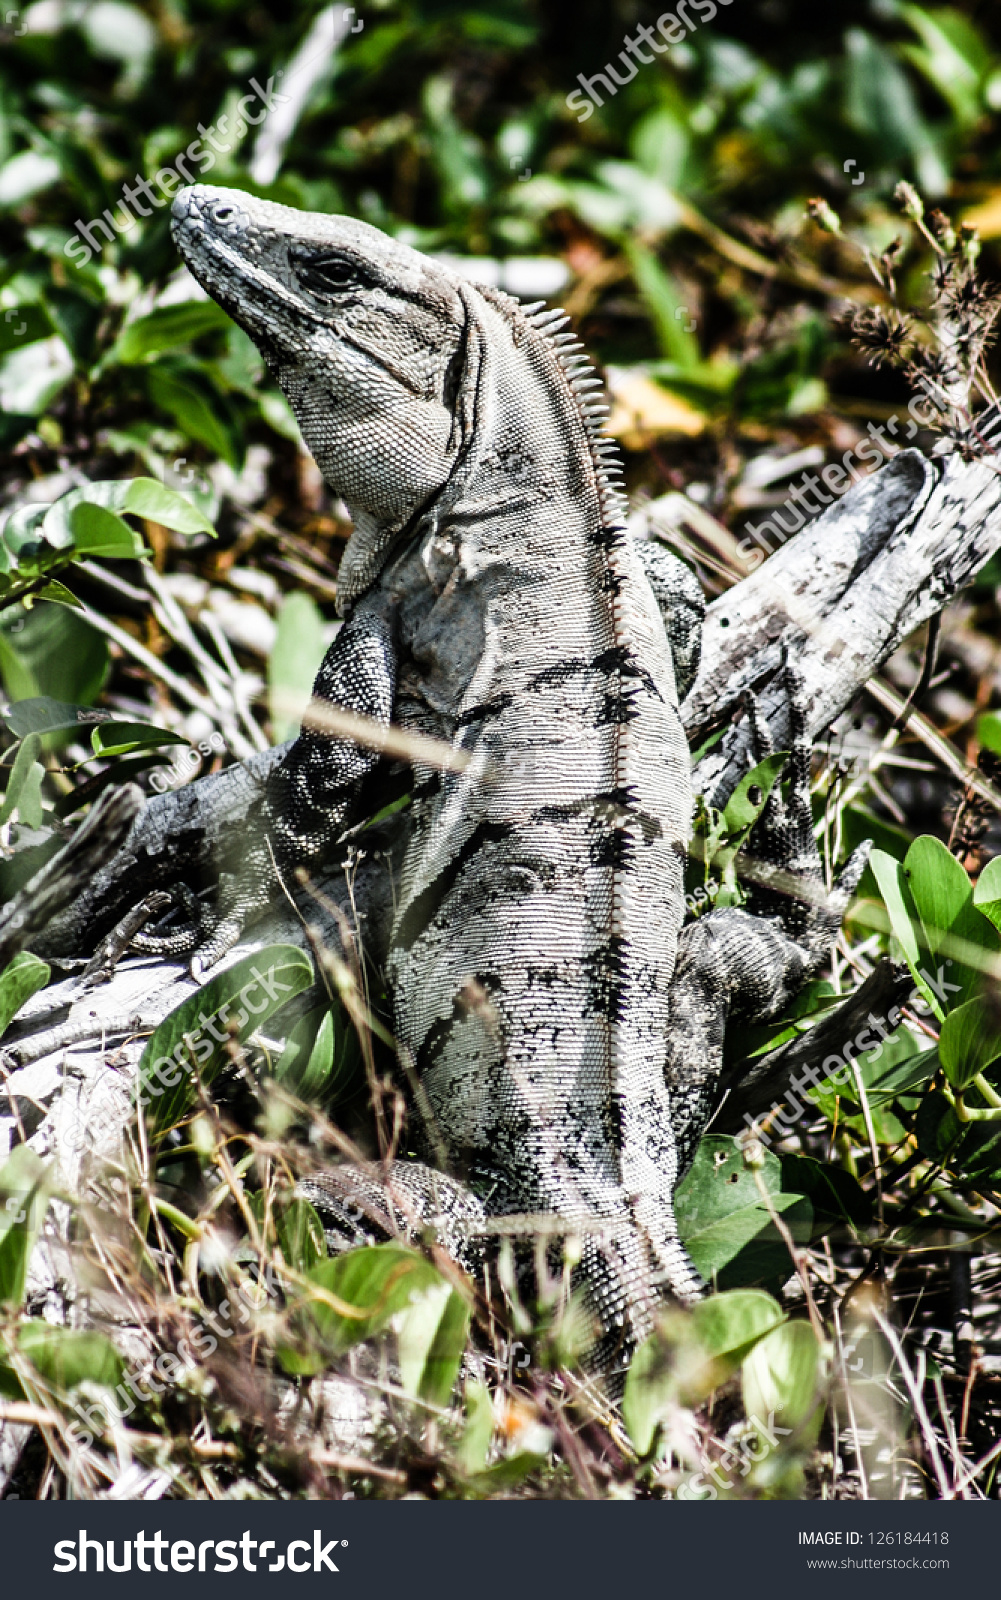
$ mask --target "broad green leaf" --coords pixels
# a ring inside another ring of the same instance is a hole
[[[286,1264],[297,1272],[306,1273],[327,1256],[326,1240],[322,1222],[313,1206],[301,1196],[277,1196],[270,1212],[270,1223]],[[265,1194],[258,1193],[247,1197],[258,1224],[263,1228],[265,1220]]]
[[[995,712],[987,712],[977,717],[975,726],[977,740],[982,747],[995,754],[1001,755],[1001,717]]]
[[[995,928],[1001,930],[1001,856],[997,856],[987,863],[980,875],[973,894],[973,902],[977,910],[990,921]]]
[[[50,336],[53,330],[49,319],[42,307],[34,303],[0,311],[0,355],[19,349]]]
[[[457,1457],[460,1470],[465,1476],[479,1473],[484,1469],[494,1429],[493,1409],[489,1390],[485,1384],[475,1379],[468,1379],[465,1385],[465,1408],[466,1422],[458,1448]]]
[[[449,1403],[465,1350],[469,1324],[469,1308],[462,1296],[445,1284],[440,1284],[427,1290],[393,1320],[397,1335],[402,1387],[410,1394],[442,1407]]]
[[[920,960],[918,937],[919,918],[910,890],[904,865],[882,851],[873,849],[868,865],[874,876],[888,912],[893,933],[913,974],[916,978]]]
[[[623,1420],[637,1453],[645,1458],[654,1448],[660,1424],[678,1392],[678,1377],[672,1344],[658,1332],[646,1339],[635,1352],[627,1373],[622,1405]]]
[[[16,1147],[0,1170],[0,1307],[6,1303],[19,1308],[24,1298],[29,1260],[42,1227],[54,1186],[50,1169],[33,1150],[23,1144]]]
[[[102,506],[84,501],[73,507],[69,514],[68,523],[73,536],[75,548],[82,555],[114,559],[136,559],[150,553],[146,548],[139,534],[113,512]]]
[[[226,1046],[231,1037],[242,1043],[295,995],[312,986],[314,975],[311,963],[301,950],[289,945],[274,945],[241,959],[178,1006],[156,1029],[140,1060],[136,1092],[138,1104],[146,1110],[146,1125],[154,1135],[166,1131],[185,1115],[195,1099],[191,1076],[195,1064],[203,1083],[210,1084],[226,1057]]]
[[[360,1053],[356,1032],[339,1004],[334,1011],[326,1007],[315,1008],[297,1022],[275,1067],[275,1078],[302,1100],[332,1099],[341,1097],[355,1080],[360,1062]]]
[[[767,1426],[773,1414],[777,1425],[795,1428],[811,1415],[818,1403],[820,1383],[820,1350],[816,1336],[808,1321],[792,1321],[775,1328],[756,1344],[745,1358],[742,1367],[742,1393],[746,1415]]]
[[[134,365],[145,361],[165,351],[171,351],[209,332],[230,326],[229,318],[219,305],[210,300],[197,300],[155,309],[125,326],[102,363],[103,367],[115,364]]]
[[[314,681],[325,652],[323,619],[315,602],[306,594],[297,592],[289,595],[280,608],[275,640],[268,663],[269,706],[275,743],[281,743],[295,733],[309,702]]]
[[[59,1395],[67,1395],[84,1381],[112,1389],[123,1379],[124,1363],[108,1336],[95,1329],[77,1329],[54,1325],[38,1319],[23,1322],[18,1331],[17,1342],[19,1352],[29,1359],[49,1390]]]
[[[915,1130],[918,1146],[922,1153],[936,1162],[945,1161],[963,1133],[963,1128],[954,1109],[939,1090],[934,1090],[923,1098],[916,1117]]]
[[[645,1456],[652,1450],[659,1425],[676,1405],[697,1406],[714,1389],[729,1379],[755,1341],[785,1320],[785,1314],[772,1297],[759,1290],[743,1289],[713,1295],[693,1308],[687,1316],[666,1319],[656,1333],[642,1344],[630,1364],[623,1401],[623,1416],[630,1435],[639,1453]]]
[[[771,1281],[776,1275],[787,1276],[791,1266],[786,1245],[776,1231],[755,1182],[754,1173],[746,1167],[741,1150],[731,1137],[709,1135],[702,1140],[692,1166],[676,1193],[676,1210],[680,1236],[701,1274],[712,1282],[714,1275],[722,1288]],[[809,1242],[812,1224],[812,1206],[803,1196],[781,1192],[781,1163],[767,1151],[762,1176],[774,1209],[781,1214],[798,1242]]]
[[[938,1052],[945,1075],[954,1088],[961,1091],[966,1089],[975,1077],[1001,1056],[1001,1036],[992,1020],[991,1010],[980,1000],[976,999],[958,1007],[947,1015],[940,1031]]]
[[[203,512],[189,499],[154,479],[141,477],[129,481],[120,510],[157,522],[174,531],[190,534],[205,533],[215,537],[215,529]]]
[[[0,813],[0,824],[7,822],[16,808],[22,822],[29,827],[39,827],[42,820],[41,793],[40,786],[45,771],[37,759],[41,746],[41,741],[37,734],[30,734],[22,742],[17,750]]]
[[[906,1029],[901,1029],[887,1042],[881,1055],[877,1057],[872,1053],[860,1058],[860,1064],[870,1106],[878,1106],[898,1097],[921,1090],[930,1082],[938,1068],[938,1053],[934,1046],[924,1050],[919,1049],[913,1035]]]
[[[384,1329],[395,1315],[411,1306],[415,1298],[443,1282],[437,1270],[416,1252],[397,1245],[385,1244],[352,1250],[343,1255],[320,1262],[306,1274],[316,1288],[335,1298],[339,1305],[331,1304],[319,1295],[302,1300],[296,1322],[306,1348],[291,1345],[279,1353],[286,1371],[301,1373],[320,1371],[352,1346]]]
[[[12,636],[9,627],[1,631],[6,648],[0,661],[9,698],[14,701],[40,696],[81,704],[92,702],[101,690],[107,673],[109,660],[107,641],[77,612],[62,605],[37,604],[19,618],[19,631]],[[18,665],[9,679],[8,650]]]
[[[807,1157],[792,1155],[782,1159],[782,1186],[784,1191],[803,1195],[810,1200],[816,1222],[826,1228],[835,1223],[845,1223],[864,1228],[872,1219],[872,1204],[856,1179],[842,1168]],[[932,1065],[928,1076],[935,1070]]]
[[[0,975],[0,1037],[4,1034],[14,1018],[29,998],[48,984],[51,971],[49,966],[32,953],[24,951],[15,955]]]
[[[206,445],[213,454],[223,459],[236,470],[238,463],[233,443],[229,433],[199,389],[185,376],[154,366],[149,369],[147,380],[151,399],[159,407],[170,414],[188,438]]]
[[[19,576],[30,576],[42,570],[63,552],[68,552],[72,546],[72,536],[68,529],[56,531],[47,529],[43,535],[43,526],[48,520],[52,507],[25,503],[15,509],[7,519],[3,528],[3,540],[8,557],[12,558]],[[4,570],[10,571],[9,559]]]
[[[60,497],[52,506],[43,509],[45,534],[49,542],[63,547],[74,542],[74,519],[81,506],[98,508],[119,518],[130,515],[146,518],[181,533],[207,533],[214,536],[214,528],[199,508],[183,495],[154,478],[140,476],[135,478],[93,481]],[[130,536],[136,542],[139,536],[129,529]]]
[[[923,835],[914,841],[907,854],[904,864],[912,897],[920,918],[924,943],[937,970],[943,955],[945,980],[959,986],[957,992],[947,992],[943,1007],[947,1011],[973,997],[982,980],[975,964],[968,966],[957,952],[966,945],[982,951],[986,960],[1001,949],[996,931],[974,909],[972,884],[965,870],[940,840],[930,835]]]
[[[183,736],[148,724],[118,720],[114,713],[41,696],[13,702],[1,716],[12,732],[24,741],[37,736],[72,731],[83,735],[89,728],[91,745],[96,756],[107,757],[135,750],[187,744]]]
[[[728,801],[723,813],[725,832],[729,835],[746,832],[757,822],[773,789],[789,760],[789,752],[775,752],[759,763],[742,778]]]
[[[103,722],[113,720],[113,713],[95,709],[91,706],[59,701],[46,696],[35,696],[13,702],[1,715],[15,737],[26,740],[31,736],[71,729],[75,731]]]
[[[691,1319],[695,1335],[707,1354],[714,1358],[726,1358],[735,1365],[739,1364],[749,1347],[758,1339],[785,1320],[785,1313],[771,1296],[758,1289],[740,1289],[712,1295],[692,1308]]]

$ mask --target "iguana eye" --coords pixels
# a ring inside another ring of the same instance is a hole
[[[300,258],[295,263],[297,275],[305,287],[319,294],[339,294],[351,289],[361,287],[367,281],[361,271],[352,263],[339,256],[314,257],[310,260]]]

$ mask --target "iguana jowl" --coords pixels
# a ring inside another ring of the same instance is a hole
[[[198,184],[174,200],[174,240],[193,274],[254,340],[288,398],[327,483],[348,502],[355,525],[339,573],[339,608],[346,619],[317,676],[317,698],[448,742],[470,757],[461,773],[414,767],[413,820],[389,954],[395,1032],[410,1079],[418,1082],[425,1154],[471,1187],[467,1216],[554,1212],[583,1234],[581,1269],[607,1345],[643,1336],[660,1296],[694,1297],[701,1283],[677,1238],[672,1193],[706,1120],[728,1012],[774,1012],[819,963],[844,897],[817,911],[772,907],[764,922],[739,911],[717,912],[686,931],[676,969],[684,911],[683,875],[692,808],[689,756],[679,717],[672,636],[690,676],[700,596],[690,575],[658,546],[633,544],[624,533],[612,443],[602,439],[597,384],[562,316],[474,285],[357,219],[310,214]],[[202,958],[217,956],[273,894],[272,857],[282,875],[322,853],[357,816],[378,758],[367,749],[305,730],[268,784],[264,828]],[[758,851],[817,876],[805,787],[809,754],[800,740],[793,805],[770,803]],[[401,1163],[393,1175],[423,1212],[463,1210],[462,1191]]]

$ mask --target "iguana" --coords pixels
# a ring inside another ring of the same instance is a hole
[[[853,856],[834,895],[824,900],[809,807],[809,755],[793,667],[786,667],[795,727],[788,798],[775,788],[755,835],[755,854],[813,885],[812,899],[761,895],[758,916],[731,907],[686,926],[683,876],[692,817],[690,758],[677,707],[697,665],[702,596],[693,575],[662,546],[627,537],[615,443],[604,437],[600,384],[562,314],[482,287],[355,218],[304,213],[238,192],[195,184],[173,201],[173,239],[192,274],[254,341],[287,398],[329,487],[346,501],[355,524],[338,572],[338,607],[344,621],[316,677],[318,702],[445,742],[466,759],[461,772],[413,763],[410,825],[387,961],[396,1039],[425,1164],[396,1162],[383,1200],[440,1223],[452,1241],[541,1212],[582,1238],[578,1278],[598,1323],[601,1364],[629,1355],[666,1295],[689,1301],[704,1287],[678,1238],[672,1195],[708,1119],[728,1018],[774,1015],[820,965],[866,856]],[[381,768],[378,752],[307,727],[272,769],[259,815],[241,845],[244,866],[224,883],[215,923],[199,954],[203,967],[218,958],[299,867],[314,864],[364,811]],[[377,1203],[377,1183],[343,1168],[307,1188],[334,1227]]]

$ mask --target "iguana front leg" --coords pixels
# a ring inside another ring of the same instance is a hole
[[[229,859],[221,864],[217,909],[191,963],[195,973],[216,963],[240,938],[245,928],[266,910],[283,883],[291,889],[297,868],[307,867],[328,853],[341,834],[361,817],[366,782],[382,760],[380,753],[323,731],[324,712],[328,709],[342,710],[386,724],[391,721],[397,677],[397,657],[391,621],[379,613],[356,615],[344,623],[322,662],[314,684],[313,699],[301,733],[269,776],[262,799],[233,840]],[[142,943],[149,949],[155,942],[147,938]]]
[[[793,730],[786,799],[778,782],[748,843],[748,856],[754,859],[753,915],[738,907],[711,912],[682,929],[672,989],[666,1068],[678,1147],[679,1179],[688,1170],[713,1108],[721,1070],[725,1030],[734,1023],[757,1023],[779,1015],[822,964],[869,857],[868,841],[855,851],[830,895],[825,890],[821,860],[814,836],[810,800],[810,744],[807,734],[801,676],[788,664],[785,671]],[[771,736],[752,699],[747,703],[761,757],[771,752]]]

